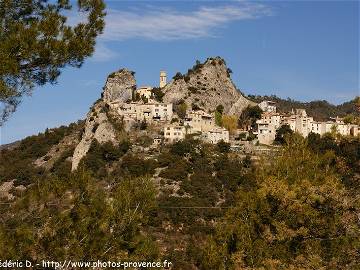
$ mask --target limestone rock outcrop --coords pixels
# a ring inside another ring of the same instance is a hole
[[[121,69],[121,70],[111,73],[108,77],[103,89],[102,98],[97,101],[92,107],[86,118],[84,130],[80,142],[76,147],[72,159],[72,170],[76,170],[81,160],[89,150],[92,142],[95,138],[100,143],[104,143],[109,141],[114,144],[118,144],[122,140],[125,135],[115,128],[113,123],[117,119],[110,119],[110,115],[116,115],[116,112],[111,111],[111,106],[108,105],[113,101],[124,102],[131,100],[133,92],[136,88],[136,82],[134,76],[134,72],[126,69]]]
[[[104,110],[104,105],[103,101],[99,101],[93,106],[91,111],[87,115],[84,129],[80,143],[75,148],[72,160],[72,170],[76,170],[82,158],[85,156],[89,149],[93,140],[96,139],[99,143],[103,143],[109,141],[113,142],[115,144],[119,143],[116,138],[116,131],[113,126],[110,122],[106,113]]]
[[[110,102],[115,100],[124,102],[132,98],[132,94],[136,87],[136,82],[134,76],[135,72],[125,69],[121,69],[120,71],[114,72],[109,75],[105,84],[103,93],[102,98],[104,102]]]
[[[231,70],[227,68],[225,61],[219,57],[209,58],[202,64],[198,62],[197,64],[184,75],[176,74],[172,81],[163,88],[165,95],[162,99],[166,102],[170,102],[175,103],[181,99],[185,101],[189,108],[195,105],[207,111],[214,111],[218,105],[222,104],[224,107],[224,113],[240,114],[243,109],[250,105],[251,106],[256,105],[251,100],[246,99],[236,87],[230,77]]]

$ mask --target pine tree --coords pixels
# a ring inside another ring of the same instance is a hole
[[[94,51],[96,37],[102,32],[104,27],[105,5],[103,0],[78,0],[78,16],[87,15],[87,21],[71,26],[67,23],[67,18],[63,13],[73,11],[69,0],[47,1],[49,0],[1,0],[0,5],[0,99],[1,104],[0,125],[4,122],[15,109],[20,102],[23,95],[30,94],[35,86],[51,83],[55,83],[61,72],[61,69],[67,66],[80,67],[86,57],[91,56]]]

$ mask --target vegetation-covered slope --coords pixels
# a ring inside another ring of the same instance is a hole
[[[262,269],[270,266],[275,269],[356,269],[360,262],[357,251],[359,247],[359,224],[357,218],[359,207],[360,139],[312,135],[306,140],[296,136],[290,137],[282,150],[270,159],[262,158],[261,163],[253,163],[249,157],[244,157],[229,151],[228,144],[207,145],[191,139],[145,152],[136,150],[140,141],[124,141],[117,146],[110,143],[100,144],[94,139],[85,158],[83,158],[77,171],[71,173],[69,156],[73,150],[73,146],[63,149],[51,166],[33,166],[34,162],[62,144],[64,138],[82,129],[80,124],[67,128],[60,128],[23,140],[19,147],[11,150],[2,150],[0,176],[2,182],[17,179],[8,191],[13,197],[2,197],[0,235],[0,258],[5,259],[16,259],[27,258],[34,261],[43,259],[104,260],[121,259],[170,260],[176,269]]]

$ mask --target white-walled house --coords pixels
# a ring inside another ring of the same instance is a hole
[[[188,111],[184,120],[184,125],[192,127],[193,131],[206,132],[216,127],[215,122],[214,116],[205,112],[201,110],[197,110],[197,111]]]
[[[276,103],[272,101],[263,101],[258,104],[258,107],[264,112],[276,112],[276,105],[275,105]]]
[[[337,118],[331,119],[334,121],[319,122],[321,121],[314,121],[313,117],[308,116],[304,109],[296,109],[295,112],[293,111],[289,114],[282,114],[267,112],[263,113],[261,119],[257,121],[258,126],[258,130],[257,134],[259,143],[266,144],[272,144],[275,138],[276,131],[280,126],[285,125],[289,125],[291,130],[300,134],[304,137],[306,137],[312,132],[321,135],[334,131],[344,136],[352,135],[353,136],[358,136],[359,132],[359,126],[350,124],[345,124],[341,118]]]
[[[152,87],[150,86],[143,86],[139,88],[138,88],[135,93],[140,95],[140,97],[145,97],[149,100],[151,99],[152,95]]]
[[[168,125],[164,127],[164,136],[165,142],[172,143],[181,140],[185,139],[186,133],[186,129],[184,126],[176,125]]]
[[[264,114],[263,112],[261,119],[256,121],[256,122],[258,126],[258,137],[259,143],[264,144],[270,144],[274,141],[276,133],[276,131],[281,125],[281,116],[279,113],[273,112],[265,112]]]
[[[210,130],[209,129],[206,133],[205,131],[205,141],[209,142],[210,143],[215,144],[223,140],[223,141],[228,143],[229,141],[229,131],[224,128],[214,128]]]
[[[133,103],[127,103],[121,104],[118,108],[118,113],[126,118],[130,118],[136,121],[141,121],[145,119],[147,121],[170,121],[172,117],[173,112],[171,103],[167,104],[163,103],[150,103],[144,104],[132,102]]]

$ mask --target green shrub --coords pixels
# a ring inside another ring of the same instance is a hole
[[[122,160],[119,166],[117,167],[113,173],[113,175],[127,175],[131,176],[136,177],[147,175],[153,175],[157,164],[155,163],[157,162],[152,159],[148,159],[146,160],[138,156],[132,155],[126,155]]]

